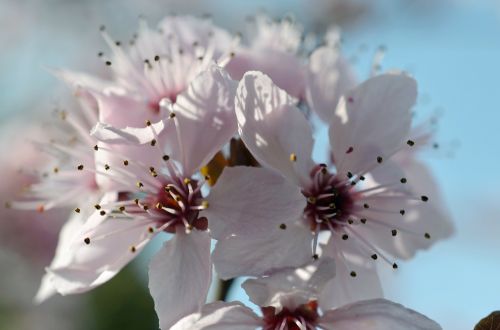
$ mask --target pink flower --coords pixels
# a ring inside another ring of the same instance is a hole
[[[383,299],[362,301],[336,309],[332,309],[323,306],[320,294],[321,290],[334,274],[334,262],[326,257],[323,261],[300,268],[291,270],[285,270],[268,277],[248,280],[242,285],[252,302],[261,307],[262,315],[257,315],[253,311],[237,302],[226,303],[220,302],[205,305],[200,312],[189,315],[182,319],[170,329],[175,330],[188,329],[192,330],[225,329],[251,330],[255,329],[274,330],[310,330],[317,329],[340,330],[362,329],[371,330],[437,330],[441,328],[438,324],[423,315],[399,305]]]
[[[147,122],[144,128],[117,128],[101,123],[96,126],[92,134],[107,144],[118,165],[110,166],[105,174],[108,179],[116,183],[118,193],[109,193],[95,206],[96,210],[75,236],[67,253],[72,261],[63,267],[49,269],[56,289],[63,295],[87,291],[107,281],[136,256],[155,235],[164,232],[175,234],[163,247],[152,260],[149,273],[149,286],[162,329],[168,329],[171,323],[184,315],[195,311],[204,303],[211,280],[210,237],[207,231],[208,220],[204,213],[208,206],[202,192],[205,181],[195,175],[199,168],[209,161],[235,133],[237,125],[234,110],[234,98],[236,85],[222,69],[213,64],[193,80],[187,90],[178,96],[174,104],[164,101],[162,105],[170,114],[167,118],[156,123]],[[125,158],[113,148],[122,145],[141,147],[149,159],[158,159],[163,164],[154,167],[140,158]]]
[[[237,87],[236,110],[241,137],[248,148],[264,168],[235,167],[226,169],[208,198],[211,207],[206,212],[210,218],[212,235],[219,241],[214,252],[214,264],[222,279],[236,276],[269,274],[283,267],[298,267],[319,256],[318,243],[328,238],[321,254],[335,258],[338,268],[336,283],[326,288],[332,306],[382,294],[374,268],[376,260],[385,260],[391,267],[398,268],[392,257],[408,259],[418,250],[428,248],[435,240],[449,236],[452,227],[429,202],[425,192],[413,192],[411,185],[396,165],[388,181],[374,183],[369,174],[382,165],[390,167],[390,158],[401,149],[411,148],[412,141],[407,140],[411,119],[410,109],[414,103],[417,94],[415,81],[403,74],[385,74],[368,80],[342,97],[330,122],[330,144],[335,160],[335,168],[330,168],[324,164],[315,164],[311,158],[313,143],[311,129],[305,118],[294,105],[292,98],[272,83],[268,77],[258,72],[248,72]]]

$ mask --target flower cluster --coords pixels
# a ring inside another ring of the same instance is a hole
[[[169,238],[152,260],[149,269],[149,287],[162,329],[441,329],[433,320],[384,299],[376,267],[379,262],[397,270],[396,259],[406,259],[453,233],[433,178],[416,153],[432,142],[432,133],[427,125],[412,127],[412,110],[417,98],[417,82],[402,71],[379,74],[359,83],[334,41],[313,46],[304,44],[302,28],[290,18],[275,22],[261,15],[252,21],[253,30],[246,37],[234,36],[203,18],[168,16],[153,30],[141,19],[139,30],[129,42],[114,41],[101,26],[102,35],[111,53],[99,52],[105,78],[62,69],[53,72],[69,85],[80,105],[71,111],[60,112],[59,134],[39,147],[53,156],[58,165],[45,172],[21,199],[8,203],[9,207],[42,211],[58,207],[71,207],[74,211],[61,231],[56,255],[45,275],[35,300],[40,303],[56,293],[64,295],[86,292],[110,280],[158,234]],[[259,315],[237,302],[205,304],[212,281],[212,266],[221,279],[252,276],[242,285],[252,302],[261,308]],[[314,147],[312,119],[318,117],[329,129],[328,139],[327,162],[316,162],[311,155]]]

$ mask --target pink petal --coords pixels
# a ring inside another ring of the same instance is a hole
[[[291,223],[286,225],[286,229],[281,229],[279,224],[267,218],[254,220],[255,228],[252,232],[243,233],[239,236],[232,236],[218,241],[214,251],[213,258],[215,267],[218,274],[222,279],[227,279],[239,276],[258,276],[272,273],[279,269],[287,267],[297,267],[306,264],[312,260],[311,244],[312,235],[309,229],[301,225]]]
[[[314,165],[311,159],[311,155],[313,144],[312,131],[306,119],[294,105],[291,97],[273,83],[269,77],[259,72],[247,72],[239,84],[235,104],[240,134],[245,144],[259,162],[279,172],[293,182],[299,185],[306,185],[309,179],[309,173]]]
[[[357,173],[366,170],[377,163],[377,157],[387,159],[394,154],[403,143],[409,132],[411,120],[410,110],[416,101],[417,89],[415,80],[403,74],[392,73],[382,75],[369,79],[353,90],[345,94],[340,100],[334,115],[330,120],[330,142],[338,171],[343,175],[348,172]]]
[[[339,237],[331,237],[326,245],[323,249],[323,254],[320,258],[330,257],[335,259],[336,271],[335,278],[326,284],[319,299],[320,307],[324,310],[341,306],[361,300],[377,298],[383,297],[383,292],[376,267],[376,261],[367,258],[370,257],[360,248],[354,237],[344,241]],[[355,272],[355,277],[352,276],[352,272]]]
[[[239,166],[225,168],[221,176],[207,198],[209,206],[205,213],[209,221],[209,225],[212,236],[217,239],[223,239],[231,235],[243,236],[248,233],[255,232],[263,233],[263,229],[270,225],[277,229],[281,224],[291,223],[300,217],[306,205],[306,201],[299,188],[291,184],[285,179],[271,170],[259,168]]]
[[[184,228],[176,231],[174,238],[165,243],[161,250],[156,254],[151,262],[149,272],[149,289],[155,303],[155,309],[159,318],[161,329],[169,329],[176,322],[183,317],[199,310],[205,301],[211,281],[210,240],[208,233],[195,230],[189,234],[184,233]]]
[[[184,168],[185,175],[189,176],[202,166],[206,164],[230,139],[236,132],[237,126],[234,111],[234,98],[236,87],[236,83],[230,79],[226,72],[215,65],[212,65],[193,80],[186,91],[179,95],[176,102],[173,106],[181,150],[181,162]]]
[[[262,321],[258,316],[254,314],[252,310],[244,306],[237,302],[232,302],[228,303],[224,302],[214,302],[203,307],[199,313],[192,314],[183,318],[172,327],[171,330],[183,330],[187,329],[192,330],[254,330],[262,325]]]
[[[312,300],[317,300],[323,288],[335,275],[335,264],[333,259],[327,258],[322,259],[302,267],[295,269],[288,269],[275,273],[270,276],[256,279],[249,279],[242,284],[242,287],[246,292],[252,302],[259,306],[265,307],[272,306],[280,310],[285,307],[291,310]]]
[[[225,67],[233,79],[240,80],[247,71],[260,71],[268,75],[278,87],[284,90],[290,95],[298,99],[303,98],[305,86],[304,66],[296,55],[291,53],[269,49],[239,49],[229,63]]]
[[[350,330],[354,329],[379,330],[438,330],[442,329],[437,323],[423,315],[415,311],[408,309],[401,305],[381,299],[371,300],[363,301],[334,310],[327,311],[322,317],[320,321],[320,325],[329,330]]]
[[[356,85],[356,81],[354,74],[350,68],[348,63],[341,55],[339,50],[329,46],[317,48],[312,54],[309,59],[309,67],[306,76],[306,94],[307,102],[323,121],[330,122],[334,114],[334,111],[341,96]]]

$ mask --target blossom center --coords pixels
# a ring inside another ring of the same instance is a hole
[[[294,309],[289,309],[285,307],[277,314],[275,307],[263,307],[262,310],[264,323],[263,330],[285,329],[290,330],[315,329],[319,316],[317,310],[318,306],[316,301],[311,301],[306,304],[301,305]]]
[[[207,202],[203,200],[201,192],[201,186],[197,180],[185,178],[184,180],[179,179],[164,183],[162,188],[158,192],[156,196],[150,197],[146,200],[145,206],[153,212],[154,216],[158,217],[157,226],[163,228],[164,232],[175,233],[177,226],[183,226],[188,232],[194,228],[200,230],[206,230],[208,226],[207,217],[200,217],[200,211],[208,207]]]
[[[304,216],[313,231],[316,231],[319,224],[321,230],[327,230],[336,229],[343,225],[347,224],[349,215],[351,214],[355,200],[355,194],[351,189],[350,185],[343,184],[342,180],[335,175],[330,173],[327,169],[325,165],[321,164],[316,166],[311,173],[312,183],[310,187],[302,192],[307,199],[307,204],[304,210]]]

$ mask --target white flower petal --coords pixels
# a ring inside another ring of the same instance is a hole
[[[289,223],[285,229],[280,229],[278,224],[273,221],[259,219],[261,222],[255,222],[255,230],[246,233],[242,233],[241,236],[232,236],[218,241],[214,251],[213,258],[215,267],[218,274],[222,279],[227,279],[239,276],[257,276],[271,273],[281,268],[288,267],[295,267],[300,266],[312,260],[311,243],[312,235],[309,229],[299,224]]]
[[[151,262],[149,272],[149,289],[155,303],[155,307],[160,323],[160,328],[164,330],[168,329],[176,322],[183,317],[199,310],[205,301],[211,281],[210,240],[208,233],[195,230],[187,235],[182,228],[177,230],[175,237],[165,243],[161,250],[155,255]]]
[[[54,258],[48,268],[56,268],[65,266],[72,262],[73,256],[70,248],[76,237],[80,232],[84,223],[85,218],[83,213],[74,213],[67,222],[63,226],[59,235],[58,245],[56,249]],[[39,304],[53,296],[57,292],[52,283],[52,276],[50,273],[46,273],[41,280],[41,284],[35,297],[33,298],[35,303]]]
[[[339,50],[329,46],[325,46],[317,49],[312,53],[309,59],[309,65],[306,77],[306,94],[307,102],[323,121],[330,122],[334,114],[335,109],[340,98],[343,94],[356,85],[354,74],[351,70],[347,61],[341,55]]]
[[[352,237],[347,240],[343,240],[338,237],[331,237],[323,250],[323,254],[321,258],[330,257],[335,259],[336,271],[336,276],[330,281],[324,287],[319,300],[320,307],[324,310],[341,306],[361,300],[368,299],[379,298],[383,297],[383,293],[376,267],[376,261],[369,259],[369,255],[361,250],[356,239]],[[350,273],[355,272],[355,277]]]
[[[167,119],[164,119],[152,124],[152,127],[144,127],[145,123],[142,124],[142,127],[132,127],[118,128],[111,125],[99,122],[95,126],[90,133],[92,136],[101,141],[110,144],[126,144],[139,145],[149,143],[156,138],[155,134],[160,135],[167,125],[172,127],[173,123]]]
[[[223,69],[213,64],[192,81],[187,90],[178,96],[177,101],[173,106],[178,133],[182,155],[180,160],[184,167],[185,174],[189,176],[202,166],[206,164],[236,132],[237,128],[236,119],[234,112],[234,97],[236,89],[236,84]]]
[[[312,131],[306,119],[294,105],[294,101],[289,95],[274,84],[269,77],[259,72],[247,72],[239,83],[235,104],[241,138],[254,156],[260,163],[276,170],[293,182],[299,185],[305,185],[309,179],[309,174],[314,165],[311,159],[311,155],[313,144]]]
[[[347,93],[341,98],[335,111],[335,115],[331,118],[329,136],[334,158],[338,171],[343,175],[348,172],[357,173],[367,170],[372,165],[377,165],[377,157],[387,159],[398,150],[408,135],[411,121],[410,108],[415,104],[417,93],[417,88],[415,80],[403,74],[394,73],[377,76],[366,81],[353,90]]]
[[[182,319],[173,326],[170,330],[254,330],[262,325],[262,321],[253,311],[237,302],[232,302],[228,303],[224,302],[215,302],[210,304],[205,305],[199,313],[192,314]]]
[[[289,223],[301,215],[306,205],[306,200],[297,186],[293,185],[281,176],[270,170],[262,168],[240,166],[238,167],[226,167],[207,198],[209,206],[205,213],[209,221],[209,225],[212,236],[217,239],[222,239],[231,235],[243,236],[253,231],[262,232],[261,223],[265,222],[276,227]]]
[[[286,269],[266,277],[255,279],[249,279],[242,284],[242,287],[246,292],[252,302],[259,306],[266,307],[272,306],[280,310],[285,307],[291,310],[312,300],[317,300],[323,288],[335,275],[335,264],[333,259],[327,258],[324,258],[302,267],[294,269]]]
[[[423,315],[415,311],[408,309],[401,305],[382,299],[363,301],[346,306],[336,310],[327,311],[320,320],[320,325],[329,330],[350,330],[354,329],[375,330],[438,330],[442,329],[437,323]]]

